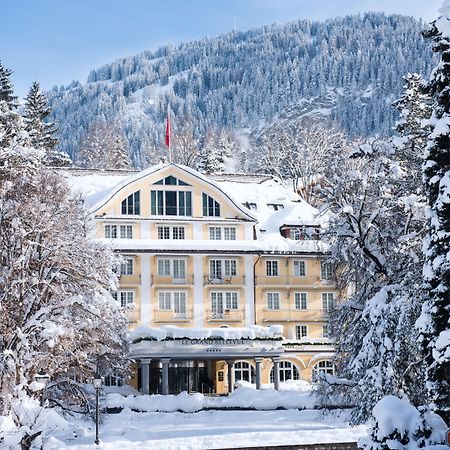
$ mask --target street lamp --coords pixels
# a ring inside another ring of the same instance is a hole
[[[99,373],[96,373],[93,380],[93,384],[96,391],[96,431],[95,444],[99,446],[99,391],[102,385],[103,381],[103,377],[101,377]]]
[[[42,368],[39,372],[34,375],[34,379],[36,383],[43,385],[43,387],[41,391],[40,405],[44,407],[44,395],[45,389],[47,384],[50,379],[50,375],[48,375]]]

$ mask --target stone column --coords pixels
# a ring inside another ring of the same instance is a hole
[[[263,358],[255,358],[255,362],[256,368],[255,373],[256,389],[261,389],[261,384],[262,386],[261,379],[261,365]]]
[[[228,392],[229,394],[233,392],[234,388],[234,360],[229,360],[227,361],[228,371]]]
[[[146,395],[150,393],[149,385],[150,381],[150,365],[151,359],[149,358],[143,358],[140,360],[141,366],[141,375],[142,393]]]
[[[280,384],[279,369],[279,365],[280,359],[278,358],[273,358],[272,361],[273,361],[274,381],[274,388],[275,390],[279,390]]]
[[[169,393],[169,368],[170,358],[163,358],[162,360],[161,358],[162,366],[162,394],[164,395],[168,395]]]

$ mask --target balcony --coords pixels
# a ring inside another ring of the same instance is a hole
[[[204,278],[204,285],[207,286],[211,286],[211,285],[215,286],[219,285],[232,286],[243,286],[245,283],[245,276],[235,276],[215,278],[210,276],[205,275]]]
[[[119,280],[121,287],[122,285],[131,286],[137,286],[141,284],[141,275],[120,275]]]
[[[193,316],[192,309],[188,309],[183,313],[177,313],[172,310],[167,310],[156,309],[154,312],[154,323],[186,323],[191,321]]]
[[[244,321],[244,311],[240,310],[225,310],[220,312],[213,310],[208,310],[207,312],[208,322],[215,322],[228,323],[232,322],[237,323]]]
[[[306,286],[317,287],[321,286],[326,287],[333,287],[335,284],[333,280],[323,280],[318,276],[308,276],[304,277],[289,275],[282,275],[280,276],[257,276],[255,282],[256,280],[256,287],[284,287],[288,288],[293,287],[299,287]]]
[[[316,322],[314,321],[321,322],[325,321],[329,318],[331,311],[322,309],[281,309],[277,310],[273,309],[264,309],[262,312],[262,317],[257,317],[264,322],[300,322],[305,321]],[[261,315],[261,312],[258,313]]]
[[[171,276],[167,276],[151,275],[151,284],[154,286],[192,286],[194,277],[193,275],[187,275],[183,278],[175,277]]]

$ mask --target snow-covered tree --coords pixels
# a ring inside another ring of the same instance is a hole
[[[16,145],[15,148],[0,148],[0,307],[2,319],[0,323],[0,410],[2,414],[8,413],[12,404],[25,389],[31,396],[33,375],[43,368],[56,380],[66,377],[72,369],[82,378],[93,375],[99,360],[105,365],[124,370],[126,318],[120,306],[112,298],[110,292],[117,287],[117,261],[112,251],[94,240],[95,232],[80,199],[72,196],[64,178],[42,166],[43,151]]]
[[[186,119],[174,128],[171,147],[172,157],[172,162],[194,168],[196,168],[200,159],[200,142],[199,138],[195,132],[191,119]]]
[[[46,154],[45,163],[50,166],[67,166],[71,164],[71,160],[67,154],[56,151],[55,146],[59,143],[55,136],[57,131],[55,123],[45,121],[51,112],[46,96],[42,93],[38,82],[33,82],[31,87],[25,100],[24,116],[25,129],[27,132],[32,146],[36,148],[44,149]]]
[[[427,382],[434,408],[450,424],[450,273],[450,71],[450,1],[446,0],[440,11],[441,16],[433,23],[431,29],[424,34],[434,41],[433,50],[439,55],[440,59],[428,85],[428,90],[433,99],[432,108],[432,115],[429,121],[431,132],[426,148],[424,168],[424,187],[429,206],[427,235],[424,245],[425,262],[424,267],[424,275],[428,297],[423,306],[422,314],[418,323],[427,360]]]
[[[122,169],[130,167],[130,163],[127,151],[128,146],[120,127],[117,123],[112,123],[100,122],[92,125],[88,130],[81,143],[77,159],[77,163],[82,167],[97,169]]]
[[[223,173],[230,164],[237,150],[237,142],[228,130],[217,131],[212,129],[208,131],[203,143],[200,153],[200,159],[198,165],[198,170],[208,174],[219,173]]]
[[[20,119],[19,115],[17,111],[18,104],[16,95],[14,97],[13,87],[10,78],[12,71],[4,67],[0,61],[0,147],[5,147],[10,143],[12,139],[16,138],[20,131],[21,127],[19,123]]]
[[[331,246],[331,260],[338,269],[337,283],[345,299],[340,306],[332,322],[337,349],[336,361],[341,376],[357,383],[351,391],[352,401],[355,406],[352,416],[353,423],[359,423],[368,419],[376,402],[386,395],[405,393],[416,403],[424,401],[423,366],[420,350],[414,330],[414,324],[419,314],[422,301],[420,279],[420,231],[423,226],[422,206],[416,193],[410,195],[404,184],[405,174],[401,169],[396,158],[395,149],[389,142],[375,140],[369,142],[350,154],[337,154],[332,162],[332,169],[323,188],[325,208],[331,215],[328,233]],[[418,176],[420,169],[418,165],[414,173],[407,176]]]

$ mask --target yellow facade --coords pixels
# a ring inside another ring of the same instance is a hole
[[[124,258],[121,271],[118,299],[128,310],[131,330],[141,326],[158,327],[169,325],[186,328],[248,327],[252,325],[267,326],[277,324],[283,325],[284,351],[279,372],[296,378],[311,380],[313,368],[322,361],[330,361],[333,349],[326,336],[328,317],[336,294],[334,284],[321,278],[323,251],[317,250],[309,251],[292,249],[288,251],[267,249],[256,240],[258,223],[257,217],[249,210],[229,196],[214,183],[192,170],[170,164],[145,170],[116,187],[92,208],[96,221],[98,237],[104,239]],[[214,393],[227,393],[228,366],[225,361],[215,360],[204,369],[214,377]],[[235,360],[235,374],[245,377],[247,368],[251,378],[255,360]],[[269,383],[273,362],[263,358],[261,364],[262,383]],[[137,375],[131,382],[137,385]]]

